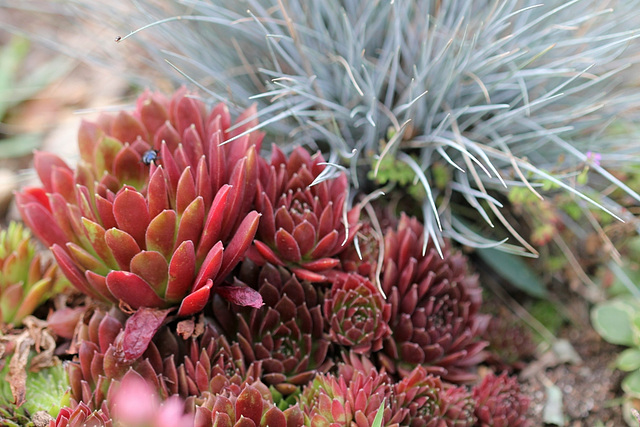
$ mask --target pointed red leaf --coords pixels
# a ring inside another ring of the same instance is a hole
[[[52,169],[51,184],[53,188],[53,192],[62,195],[66,201],[71,202],[74,200],[74,193],[75,181],[74,176],[71,170],[55,166]]]
[[[96,220],[95,215],[93,209],[92,198],[87,187],[78,185],[79,186],[75,186],[75,204],[80,212],[80,216],[87,218],[95,222]],[[78,218],[78,223],[81,224],[80,218]]]
[[[205,216],[205,207],[202,197],[199,196],[190,203],[181,215],[176,242],[177,245],[184,241],[191,240],[196,245],[199,241],[202,232]]]
[[[117,263],[110,249],[105,241],[105,230],[98,224],[86,218],[82,218],[85,234],[91,243],[93,249],[103,262],[111,269],[117,269]]]
[[[281,228],[276,232],[275,239],[275,243],[278,254],[283,260],[290,262],[297,263],[301,261],[301,256],[300,249],[297,242],[292,235],[285,230]]]
[[[117,298],[126,303],[135,309],[142,307],[163,307],[165,303],[155,292],[150,285],[139,276],[133,273],[126,271],[112,271],[107,275],[106,280],[107,286],[112,294]]]
[[[91,270],[96,272],[99,274],[106,274],[110,269],[106,268],[102,263],[91,254],[83,249],[83,248],[73,243],[69,242],[66,246],[68,250],[67,252],[71,255],[77,265],[83,270]]]
[[[34,203],[29,203],[22,206],[21,211],[23,219],[36,236],[48,246],[54,245],[55,244],[63,246],[68,240],[63,232],[56,223],[50,211],[40,204]]]
[[[108,136],[103,136],[98,142],[95,148],[93,166],[94,164],[94,174],[97,173],[97,177],[101,177],[104,172],[112,173],[115,159],[118,154],[123,147],[122,143],[116,139]]]
[[[172,152],[176,150],[181,140],[180,134],[177,131],[169,121],[166,121],[157,131],[155,135],[153,143],[155,148],[159,150],[164,141],[169,151]],[[164,163],[164,154],[160,159]]]
[[[172,111],[174,115],[173,119],[179,133],[184,136],[185,131],[193,124],[195,127],[195,131],[200,135],[204,135],[204,119],[203,115],[204,109],[204,105],[199,101],[193,98],[186,96],[180,98]]]
[[[225,173],[227,169],[225,165],[224,150],[220,145],[222,141],[221,130],[213,131],[212,129],[207,145],[208,145],[207,158],[209,175],[210,173],[211,186],[214,191],[222,186],[226,179]]]
[[[327,277],[321,274],[310,271],[303,268],[291,268],[291,270],[295,275],[298,278],[302,280],[306,280],[312,283],[317,283],[324,282],[328,281]]]
[[[121,111],[115,118],[111,131],[111,135],[123,143],[127,142],[132,143],[139,137],[145,140],[149,138],[148,137],[146,130],[140,121],[127,112]]]
[[[310,252],[313,247],[316,240],[316,235],[314,227],[309,222],[305,220],[296,226],[293,231],[293,237],[298,243],[302,257],[304,257]]]
[[[320,258],[322,259],[315,260],[301,264],[302,267],[311,271],[318,272],[335,268],[339,266],[340,262],[338,259],[332,258]]]
[[[318,228],[318,235],[323,236],[329,233],[335,229],[335,223],[333,211],[333,203],[329,202],[324,208],[320,216]]]
[[[119,228],[132,236],[135,240],[140,248],[144,248],[145,242],[145,233],[150,221],[147,205],[144,196],[135,190],[125,187],[116,197],[114,201],[114,216]]]
[[[222,220],[226,204],[228,193],[230,189],[230,185],[223,185],[216,195],[210,207],[198,247],[196,256],[198,260],[203,259],[216,241],[220,240],[220,232],[222,224]]]
[[[99,294],[104,301],[117,302],[117,298],[114,297],[109,290],[106,285],[106,277],[93,272],[94,271],[87,270],[84,274],[87,281],[92,289]]]
[[[209,280],[215,280],[217,275],[221,268],[223,257],[223,246],[222,242],[218,242],[208,253],[202,265],[192,288],[192,292],[200,289]]]
[[[142,123],[149,133],[154,134],[169,118],[168,112],[162,99],[158,98],[158,94],[154,94],[149,91],[146,91],[142,96],[138,98],[137,105],[137,110],[139,113]]]
[[[244,218],[230,242],[225,247],[222,267],[215,284],[221,283],[224,279],[240,261],[251,244],[257,231],[260,215],[256,211],[252,211]]]
[[[161,296],[165,293],[168,276],[168,264],[165,258],[161,253],[154,251],[142,251],[131,259],[130,271],[138,275],[152,287],[157,294]]]
[[[164,169],[160,166],[155,169],[150,178],[147,190],[147,196],[150,218],[154,218],[162,211],[170,208],[168,197],[168,190],[166,184],[164,173]]]
[[[169,276],[165,299],[171,302],[175,302],[179,301],[188,293],[192,286],[195,274],[196,264],[194,247],[192,241],[185,241],[176,249],[170,262],[169,267]]]
[[[230,192],[224,219],[222,231],[224,241],[230,235],[239,218],[243,213],[241,210],[246,192],[246,159],[242,158],[234,167],[229,182],[232,187]],[[253,194],[249,197],[253,198]]]
[[[196,197],[196,192],[194,179],[189,166],[183,172],[178,182],[176,193],[176,210],[178,214],[182,214],[187,207]]]
[[[196,166],[191,164],[187,154],[185,151],[184,146],[181,142],[178,146],[177,150],[174,151],[173,154],[175,161],[179,169],[182,171],[188,167],[193,168]]]
[[[274,265],[285,266],[284,262],[274,253],[274,251],[261,241],[255,240],[254,245],[260,255],[268,262]]]
[[[236,399],[236,417],[243,416],[252,420],[257,427],[260,423],[262,417],[263,407],[262,396],[258,390],[248,384]]]
[[[196,190],[198,195],[203,197],[204,202],[206,206],[210,206],[212,201],[214,197],[212,185],[211,180],[209,173],[207,169],[207,164],[206,159],[203,155],[199,160],[197,165],[196,174]]]
[[[208,280],[203,287],[185,297],[181,303],[178,312],[178,316],[187,316],[198,313],[204,309],[209,300],[211,289],[213,285],[212,281]]]
[[[203,144],[200,136],[202,133],[199,134],[195,126],[192,125],[185,129],[182,140],[182,144],[184,148],[188,158],[190,165],[194,166],[198,163],[200,159],[203,154]]]
[[[50,194],[47,204],[50,206],[51,212],[55,220],[55,223],[65,235],[67,239],[73,239],[74,242],[78,240],[74,239],[75,231],[71,224],[70,218],[71,214],[69,206],[62,196],[58,194]]]
[[[150,222],[146,232],[146,236],[145,240],[147,249],[159,252],[168,260],[172,257],[176,239],[177,216],[174,210],[164,210],[154,218]]]
[[[111,250],[114,257],[121,269],[128,270],[131,260],[141,249],[132,236],[125,232],[115,228],[105,231],[105,241],[107,245]]]
[[[323,237],[318,243],[311,253],[309,258],[316,259],[334,255],[337,249],[338,249],[342,246],[338,246],[343,242],[339,242],[339,234],[335,229],[328,234]]]
[[[264,419],[265,425],[270,426],[287,426],[287,421],[285,416],[283,412],[277,407],[271,407],[264,415]],[[299,424],[302,425],[304,424]]]
[[[87,121],[83,119],[81,122],[78,132],[78,146],[81,158],[90,165],[94,162],[94,153],[97,142],[104,136],[104,131],[95,123]]]
[[[212,427],[236,427],[236,423],[235,425],[231,420],[230,417],[227,413],[214,411],[212,414],[213,422]]]
[[[105,230],[112,228],[117,226],[113,212],[113,204],[109,201],[101,196],[96,194],[95,197],[96,210],[100,219],[100,223]]]
[[[47,192],[54,192],[54,187],[52,181],[52,172],[54,167],[65,169],[71,172],[71,168],[59,157],[52,153],[37,151],[34,152],[34,167],[44,187]]]
[[[213,132],[218,130],[225,131],[231,126],[231,118],[229,110],[226,104],[222,103],[217,103],[211,111],[207,120],[208,127],[206,132]]]
[[[20,207],[20,205],[25,205],[29,203],[33,203],[40,204],[48,210],[51,211],[51,208],[49,202],[49,196],[43,188],[37,187],[25,187],[19,192],[15,193],[16,204]]]
[[[82,293],[93,297],[97,299],[101,299],[99,294],[93,291],[87,282],[82,272],[78,268],[67,253],[61,246],[54,244],[51,250],[62,272],[71,283],[74,286]]]

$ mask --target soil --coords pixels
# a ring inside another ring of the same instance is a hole
[[[624,374],[619,371],[614,371],[611,367],[613,361],[622,348],[604,342],[589,325],[583,328],[567,328],[561,332],[561,336],[569,341],[583,361],[577,364],[562,364],[539,371],[534,377],[522,382],[522,389],[532,400],[530,408],[531,418],[535,426],[543,426],[543,411],[547,397],[546,384],[553,384],[562,391],[563,412],[567,421],[566,426],[576,427],[597,426],[626,426],[617,398],[621,395],[620,384]]]

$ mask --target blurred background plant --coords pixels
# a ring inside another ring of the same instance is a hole
[[[43,90],[70,70],[73,60],[59,55],[31,66],[28,61],[31,52],[31,41],[24,37],[15,35],[0,47],[0,158],[20,157],[27,155],[41,143],[43,129],[29,129],[17,119],[21,114],[21,109],[25,109],[27,103],[33,101]],[[34,123],[33,118],[29,123]]]

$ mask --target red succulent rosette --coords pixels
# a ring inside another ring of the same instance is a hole
[[[397,407],[406,409],[406,415],[400,424],[415,427],[446,427],[450,426],[469,427],[475,425],[475,419],[473,413],[474,403],[469,392],[463,387],[458,387],[445,383],[437,376],[428,373],[424,367],[418,365],[410,374],[394,385],[394,393]]]
[[[340,364],[337,375],[329,374],[318,374],[314,380],[305,389],[300,398],[302,408],[311,426],[355,426],[370,427],[383,403],[382,425],[389,427],[398,427],[407,414],[407,409],[398,407],[395,401],[391,378],[383,371],[378,372],[370,361],[366,359],[359,359],[352,354],[347,364]]]
[[[147,311],[139,311],[124,321],[126,316],[114,308],[108,313],[97,310],[79,326],[77,337],[77,357],[66,366],[71,387],[70,396],[73,404],[83,402],[93,409],[100,408],[109,397],[108,392],[113,382],[117,382],[133,370],[155,389],[162,399],[176,395],[186,399],[199,398],[208,393],[217,393],[230,384],[240,384],[257,380],[261,373],[261,367],[258,363],[247,366],[244,362],[244,357],[237,343],[231,344],[209,324],[203,325],[199,336],[183,339],[173,328],[163,327],[153,336],[164,316],[154,317]],[[136,322],[145,324],[141,328]]]
[[[330,339],[335,343],[346,347],[355,353],[366,354],[380,350],[383,344],[383,339],[392,334],[388,323],[391,313],[391,305],[385,302],[381,293],[369,280],[357,274],[331,273],[332,287],[325,297],[324,306],[324,315],[329,328]]]
[[[384,248],[385,253],[381,282],[388,301],[392,305],[390,325],[394,335],[385,340],[381,362],[390,371],[406,375],[417,365],[426,365],[429,371],[440,376],[445,380],[456,383],[473,381],[475,375],[468,371],[484,359],[483,349],[487,343],[479,339],[488,325],[488,316],[479,313],[482,297],[477,277],[467,273],[467,259],[447,246],[443,248],[442,258],[430,242],[423,255],[423,226],[416,219],[402,215],[396,229],[390,229],[385,233]]]
[[[326,371],[332,364],[327,358],[330,344],[324,333],[325,326],[318,291],[308,282],[300,280],[286,269],[268,264],[258,268],[249,261],[245,261],[238,276],[248,285],[258,290],[265,304],[261,308],[255,309],[231,305],[215,295],[213,302],[213,310],[215,319],[224,333],[230,340],[238,342],[247,363],[260,361],[262,368],[261,380],[268,385],[273,386],[282,394],[287,395],[294,393],[299,387],[306,384],[319,372]]]
[[[273,426],[292,427],[301,427],[305,424],[302,413],[297,405],[283,411],[274,404],[270,391],[263,383],[257,381],[252,384],[247,383],[239,384],[229,384],[222,389],[218,393],[205,395],[203,404],[197,408],[195,425],[205,427],[213,426],[218,427],[269,427]]]
[[[326,281],[326,277],[321,272],[339,266],[337,255],[345,249],[354,237],[358,227],[359,208],[355,208],[345,212],[348,190],[347,175],[340,173],[334,177],[315,182],[326,167],[323,157],[319,153],[312,156],[303,148],[297,147],[287,158],[278,147],[273,146],[271,163],[262,162],[256,201],[257,210],[262,214],[252,258],[258,263],[266,261],[279,266],[288,266],[298,278],[312,282]]]
[[[475,410],[475,414],[478,419],[478,425],[482,427],[526,427],[533,424],[527,419],[527,413],[530,402],[529,398],[522,393],[516,377],[511,377],[504,373],[498,376],[490,372],[488,375],[484,377],[481,383],[473,388],[473,397],[476,403]]]
[[[22,217],[42,241],[51,246],[62,271],[77,289],[93,298],[112,303],[124,302],[134,309],[142,307],[161,308],[178,307],[178,316],[191,315],[203,309],[213,288],[220,286],[250,246],[258,226],[259,214],[250,210],[254,199],[258,173],[257,156],[262,135],[250,133],[227,144],[221,143],[254,125],[251,121],[232,132],[225,131],[230,125],[229,113],[224,106],[217,106],[207,117],[203,104],[180,91],[169,102],[147,92],[139,100],[137,110],[131,114],[123,112],[116,117],[102,116],[96,124],[85,122],[80,130],[79,143],[83,161],[75,172],[58,157],[45,153],[36,153],[35,166],[44,187],[27,189],[16,195]],[[224,296],[238,303],[260,306],[259,296],[250,290],[230,287],[223,290]],[[158,150],[157,162],[147,165],[142,160],[145,151],[153,147]],[[247,110],[238,120],[256,113],[252,110]]]
[[[185,414],[185,404],[179,397],[174,396],[162,401],[157,394],[155,388],[134,370],[129,370],[120,381],[114,381],[108,384],[105,395],[107,396],[98,409],[92,409],[90,404],[80,402],[71,407],[65,407],[61,409],[56,419],[49,422],[49,427],[84,427],[88,426],[101,427],[121,426],[134,427],[162,427],[166,426],[179,427],[194,427],[194,415]]]
[[[58,414],[55,420],[51,420],[48,427],[83,427],[87,426],[98,427],[113,427],[113,422],[109,414],[108,409],[102,410],[104,409],[93,410],[84,403],[80,403],[73,409],[69,407],[63,407]]]

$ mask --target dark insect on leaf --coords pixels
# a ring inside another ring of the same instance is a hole
[[[145,165],[149,165],[153,162],[155,163],[158,158],[158,155],[159,151],[154,149],[150,149],[143,154],[141,160]]]

